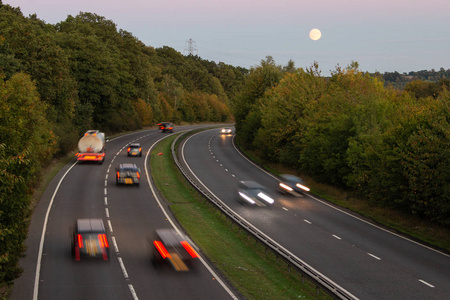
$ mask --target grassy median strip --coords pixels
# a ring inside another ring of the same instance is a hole
[[[174,135],[163,140],[152,150],[150,163],[153,178],[158,189],[165,198],[178,221],[207,257],[246,299],[331,299],[322,292],[318,294],[315,286],[307,280],[303,280],[302,276],[290,268],[262,245],[230,221],[205,199],[189,184],[178,170],[172,158],[170,147],[176,136]]]

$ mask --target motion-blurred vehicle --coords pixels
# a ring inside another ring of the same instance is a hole
[[[232,134],[232,129],[230,128],[222,128],[221,130],[221,134]]]
[[[160,122],[159,124],[158,122],[159,129],[160,127],[161,132],[165,132],[167,131],[172,133],[173,131],[173,124],[169,122]]]
[[[169,264],[177,271],[189,271],[189,269],[194,267],[195,261],[198,260],[198,255],[194,248],[190,245],[185,237],[174,229],[166,228],[168,229],[156,229],[153,242],[152,243],[152,262],[155,267],[160,267],[165,264]]]
[[[142,156],[142,149],[139,143],[134,143],[130,144],[127,150],[127,155],[130,156]]]
[[[249,204],[259,206],[265,206],[268,204],[274,204],[274,199],[270,197],[267,193],[265,188],[261,185],[253,181],[239,181],[237,185],[237,196],[240,202],[245,204]]]
[[[284,174],[280,175],[280,180],[278,187],[278,191],[282,193],[289,193],[296,196],[300,196],[300,194],[303,194],[310,191],[310,188],[307,187],[304,181],[300,178],[296,176],[288,174]]]
[[[140,183],[140,169],[135,165],[137,164],[127,163],[121,163],[123,164],[119,164],[116,168],[116,185],[124,184],[127,185],[139,185]]]
[[[105,141],[108,140],[103,132],[101,132],[98,130],[88,130],[84,135],[78,142],[78,153],[76,153],[77,161],[81,163],[84,162],[97,162],[101,164],[104,162],[105,156]]]
[[[72,244],[72,254],[76,261],[80,261],[82,257],[97,258],[101,258],[104,260],[109,260],[109,244],[104,224],[102,219],[77,219],[74,230]]]

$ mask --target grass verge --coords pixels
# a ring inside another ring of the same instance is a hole
[[[158,143],[152,152],[150,163],[155,184],[168,203],[177,220],[206,256],[236,289],[247,299],[330,299],[330,297],[322,292],[318,294],[315,286],[289,267],[261,244],[235,225],[224,216],[211,204],[206,200],[189,184],[178,170],[173,161],[170,148],[172,143],[176,136],[174,135]]]

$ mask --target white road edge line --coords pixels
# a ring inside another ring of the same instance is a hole
[[[213,193],[212,193],[195,174],[192,170],[189,165],[186,161],[184,154],[184,148],[187,142],[193,137],[201,133],[204,133],[205,131],[192,135],[186,139],[182,146],[181,155],[187,167],[192,174],[203,187],[204,188],[215,198],[220,201],[222,201]],[[293,256],[295,256],[275,241],[270,238],[257,228],[250,223],[249,223],[253,228],[253,229],[258,231],[258,232],[266,237],[266,239],[269,239],[280,248],[282,248],[288,253]],[[316,270],[314,271],[321,275],[321,277],[325,278],[331,282],[332,282],[337,286],[339,286],[342,290],[347,292],[348,294],[352,296],[352,299],[358,299],[358,298],[354,296],[349,292],[347,291],[342,287],[338,285],[321,273],[320,273]],[[308,266],[312,269],[314,269],[297,257],[296,258],[300,261],[302,261],[302,263]],[[272,175],[266,171],[259,168],[263,171],[273,177],[277,178]],[[234,138],[233,141],[233,146],[236,148],[234,144]],[[222,202],[222,205],[226,205],[226,204]],[[254,163],[250,161],[253,165]],[[231,210],[229,207],[227,208]]]
[[[153,147],[159,142],[163,139],[168,137],[173,134],[162,138],[156,141],[149,149],[145,157],[144,166],[148,184],[156,201],[157,201],[158,205],[163,212],[167,219],[175,230],[180,233],[181,232],[172,220],[162,205],[160,200],[154,189],[153,185],[151,183],[150,178],[147,167],[148,157]],[[202,263],[216,280],[224,289],[228,293],[232,299],[237,300],[239,299],[228,287],[200,255],[199,254],[199,259]]]
[[[430,247],[413,240],[396,233],[388,230],[370,222],[352,214],[346,211],[328,203],[325,201],[315,197],[315,195],[308,193],[307,195],[313,199],[331,208],[347,215],[367,224],[371,226],[379,229],[390,234],[398,237],[402,239],[415,244],[422,247],[450,258],[450,254],[448,254]],[[249,162],[257,168],[271,177],[279,181],[279,179],[275,176],[269,172],[263,169],[245,156],[238,149],[234,142],[234,136],[232,142],[233,146],[238,153],[240,155]]]
[[[50,211],[56,195],[62,182],[71,169],[78,163],[76,161],[64,174],[58,183],[58,184],[55,190],[49,203],[45,217],[44,222],[39,248],[37,261],[35,279],[33,295],[33,300],[37,300],[38,298],[39,282],[41,263],[42,259],[43,248],[45,237],[48,220]]]

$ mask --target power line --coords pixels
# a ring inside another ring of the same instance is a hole
[[[197,46],[196,45],[195,41],[191,40],[193,39],[191,38],[187,41],[186,42],[187,47],[188,48],[184,49],[184,53],[188,52],[188,55],[194,55],[195,52],[195,55],[198,55],[198,50],[195,48],[193,48]]]

